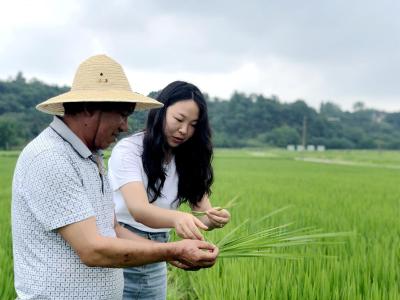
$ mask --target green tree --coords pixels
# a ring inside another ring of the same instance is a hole
[[[299,144],[301,139],[300,136],[299,132],[294,128],[284,125],[285,126],[275,128],[269,132],[264,134],[260,136],[260,139],[264,142],[271,145],[281,147],[285,147],[289,144]]]
[[[5,116],[0,116],[0,147],[1,149],[5,149],[7,150],[16,145],[20,142],[20,134],[18,121],[9,117]]]

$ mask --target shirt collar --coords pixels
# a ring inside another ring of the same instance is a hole
[[[50,123],[50,127],[66,141],[84,158],[88,158],[92,156],[93,153],[89,150],[89,149],[75,133],[65,124],[61,118],[55,116],[51,124]]]

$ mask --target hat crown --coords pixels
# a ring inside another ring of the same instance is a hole
[[[163,104],[151,98],[132,91],[129,83],[121,65],[106,55],[97,55],[89,58],[80,64],[76,72],[73,82],[72,87],[70,91],[51,98],[38,104],[36,108],[41,111],[50,114],[64,116],[64,108],[63,104],[69,102],[119,102],[136,103],[135,110],[141,110],[162,107]]]
[[[76,72],[71,89],[73,91],[96,90],[96,91],[103,90],[117,90],[132,91],[129,83],[121,65],[106,55],[97,55],[89,58],[80,64]]]

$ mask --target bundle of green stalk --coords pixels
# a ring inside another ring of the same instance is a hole
[[[312,245],[317,245],[337,244],[344,243],[336,238],[347,237],[354,233],[348,232],[324,232],[320,229],[313,227],[306,227],[293,229],[293,223],[290,223],[277,226],[270,226],[266,228],[262,226],[265,221],[274,215],[287,209],[289,207],[284,207],[270,213],[262,218],[252,222],[248,219],[243,222],[228,233],[218,241],[213,243],[218,246],[220,251],[219,258],[267,257],[276,258],[297,259],[305,256],[298,253],[288,253],[298,247]],[[258,228],[255,231],[251,228]]]
[[[224,205],[222,206],[212,207],[217,210],[228,209],[237,205],[237,199],[240,197],[238,196],[235,197]],[[206,212],[204,211],[192,211],[192,214],[195,216],[200,217],[206,215]]]

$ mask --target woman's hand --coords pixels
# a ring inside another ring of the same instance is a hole
[[[202,223],[199,219],[188,213],[180,212],[179,211],[178,217],[175,219],[174,224],[175,229],[177,234],[181,237],[185,239],[200,240],[205,240],[200,232],[199,228],[204,230],[208,230],[208,227]]]
[[[225,209],[218,209],[218,207],[214,208],[212,208],[206,211],[206,215],[212,228],[221,228],[223,227],[229,222],[230,218],[230,213]]]

